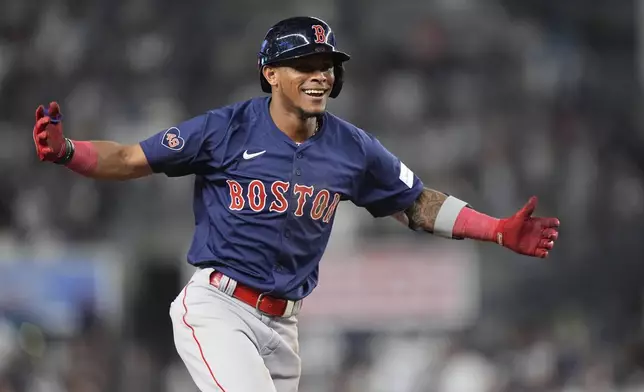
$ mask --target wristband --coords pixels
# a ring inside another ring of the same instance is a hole
[[[446,200],[443,203],[435,219],[433,234],[436,235],[448,238],[453,238],[453,230],[458,216],[463,208],[467,206],[467,203],[452,196],[448,196]]]
[[[58,159],[59,160],[54,161],[55,164],[64,165],[65,165],[71,161],[73,157],[75,152],[75,148],[74,144],[71,139],[65,138],[65,154]]]
[[[98,152],[95,145],[90,141],[77,141],[71,145],[73,145],[74,152],[72,156],[65,166],[69,169],[79,174],[91,177],[95,170],[98,164]]]
[[[495,241],[502,245],[502,237],[497,236],[497,230],[500,220],[481,213],[469,208],[466,208],[461,211],[456,220],[453,231],[454,235],[459,237],[485,241]]]

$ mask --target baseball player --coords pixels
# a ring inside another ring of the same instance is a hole
[[[339,202],[348,200],[366,209],[375,217],[394,217],[414,231],[423,231],[448,238],[494,242],[521,254],[545,259],[558,236],[559,219],[532,217],[537,201],[533,196],[522,209],[508,218],[496,219],[472,209],[466,202],[424,186],[419,178],[372,135],[326,111],[327,99],[337,97],[343,87],[343,64],[351,57],[337,49],[333,31],[325,21],[310,17],[295,17],[281,21],[268,30],[258,55],[260,85],[269,95],[215,109],[171,127],[133,146],[106,141],[77,141],[63,137],[60,107],[55,103],[37,109],[33,136],[39,160],[58,163],[81,175],[95,179],[128,180],[162,172],[171,177],[195,175],[194,196],[195,232],[187,259],[197,270],[170,306],[176,348],[198,388],[205,392],[297,392],[301,369],[298,348],[297,316],[303,301],[318,284],[318,265],[327,244]]]

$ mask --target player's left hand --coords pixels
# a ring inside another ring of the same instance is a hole
[[[537,199],[534,195],[529,200],[524,207],[511,217],[500,220],[495,231],[495,238],[499,244],[512,250],[520,254],[542,258],[546,258],[550,250],[552,250],[558,235],[559,220],[555,218],[532,217],[537,204]]]

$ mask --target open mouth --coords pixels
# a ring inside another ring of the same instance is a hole
[[[324,96],[327,90],[323,89],[305,89],[303,90],[302,90],[305,94],[311,96],[311,97],[320,98]]]

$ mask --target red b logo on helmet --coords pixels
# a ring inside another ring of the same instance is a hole
[[[325,43],[326,41],[326,33],[323,26],[321,25],[313,25],[312,28],[314,30],[315,36],[315,43]]]

